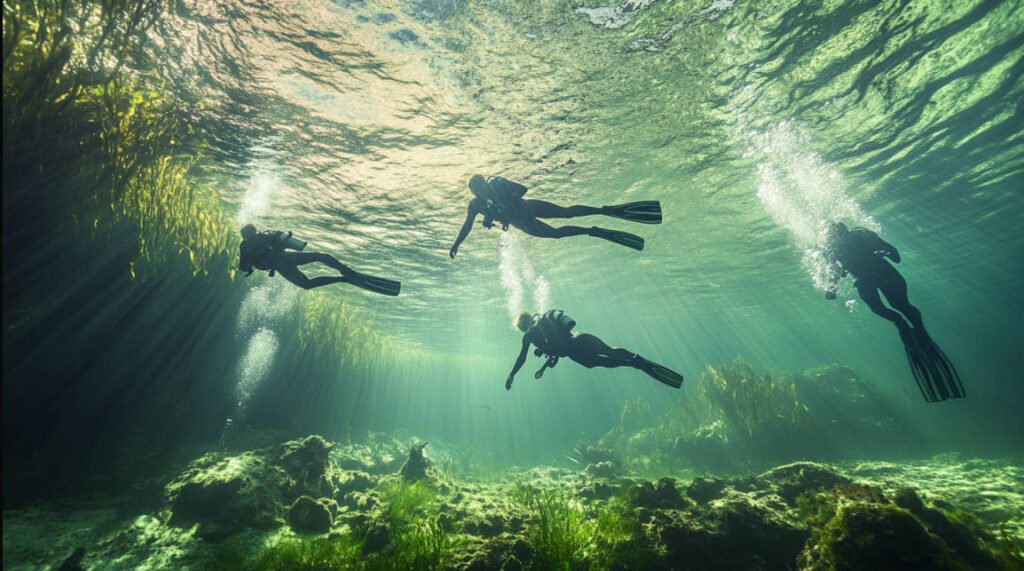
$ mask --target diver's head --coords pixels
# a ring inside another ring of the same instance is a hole
[[[243,226],[240,230],[243,239],[248,239],[256,235],[257,229],[254,225],[250,223]]]
[[[481,192],[485,190],[487,186],[485,178],[481,175],[475,173],[470,179],[468,184],[471,191],[475,196],[479,196]]]
[[[517,328],[521,331],[525,332],[529,330],[533,325],[533,315],[527,312],[523,312],[518,316],[516,323]]]
[[[848,227],[843,222],[829,222],[827,228],[827,238],[830,240],[842,239],[849,231]]]

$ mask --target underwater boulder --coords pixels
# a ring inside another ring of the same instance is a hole
[[[796,462],[774,468],[758,476],[758,479],[772,487],[776,493],[790,505],[795,506],[796,498],[803,494],[819,490],[848,485],[852,483],[851,479],[843,475],[834,467],[828,465],[811,462]]]
[[[913,488],[901,488],[894,493],[893,500],[894,504],[909,511],[925,525],[928,531],[942,539],[946,545],[966,561],[975,569],[994,569],[999,567],[994,557],[983,547],[982,542],[991,539],[978,522],[972,526],[950,517],[942,511],[933,507],[927,507]],[[971,521],[965,513],[964,517]]]
[[[645,481],[633,487],[630,491],[632,502],[635,506],[651,509],[681,509],[688,504],[680,494],[676,486],[676,480],[665,476],[655,483]]]
[[[290,507],[288,513],[288,523],[293,530],[299,533],[321,534],[329,531],[332,524],[332,517],[329,502],[326,498],[315,500],[308,496],[300,496]]]
[[[728,484],[726,480],[712,476],[699,476],[693,480],[686,489],[686,494],[690,499],[703,504],[720,497]]]
[[[662,519],[673,513],[668,521],[653,525],[663,546],[665,554],[662,564],[667,568],[696,570],[753,569],[790,569],[810,535],[809,531],[796,525],[766,506],[742,497],[732,497],[726,500],[716,500],[709,511],[700,515],[684,512],[661,512]]]
[[[959,570],[972,568],[939,537],[929,532],[920,520],[907,510],[891,504],[875,503],[855,503],[841,506],[832,520],[817,534],[816,541],[810,543],[800,555],[801,569],[814,570],[898,569],[910,571],[921,570]]]
[[[375,486],[376,480],[367,473],[353,470],[346,470],[337,474],[337,478],[335,484],[335,494],[338,499],[343,498],[352,492],[363,492]]]
[[[170,513],[170,522],[177,524],[201,523],[200,533],[208,536],[234,533],[248,527],[271,527],[277,525],[280,507],[278,502],[280,477],[260,456],[251,451],[240,455],[221,458],[215,455],[208,455],[199,459],[167,486],[166,491]]]
[[[706,570],[759,569],[791,569],[811,532],[790,522],[755,500],[735,496],[724,500],[716,500],[711,511],[698,517],[694,514],[683,512],[664,512],[659,516],[663,518],[671,514],[670,521],[654,523],[655,533],[664,546],[665,555],[659,565],[674,569]]]
[[[409,450],[408,457],[401,467],[399,472],[402,478],[407,482],[417,481],[428,477],[427,470],[430,465],[429,460],[424,456],[423,451],[427,444],[426,442],[412,445]]]
[[[277,463],[293,478],[301,482],[314,483],[319,481],[325,474],[327,470],[329,455],[333,445],[319,435],[312,435],[305,438],[288,441],[282,444]]]

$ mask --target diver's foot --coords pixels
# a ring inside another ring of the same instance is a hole
[[[605,229],[598,227],[591,227],[590,235],[604,239],[627,247],[641,252],[644,248],[645,243],[643,238],[629,233]]]
[[[662,221],[662,214],[660,202],[656,201],[640,201],[620,205],[602,206],[602,214],[630,221],[648,224],[660,224]]]

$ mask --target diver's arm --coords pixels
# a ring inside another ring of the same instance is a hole
[[[456,255],[459,247],[471,231],[477,212],[474,201],[470,201],[467,211],[466,218],[454,243],[450,251],[450,257],[454,258]]]
[[[842,269],[838,261],[834,256],[830,254],[827,259],[826,282],[827,280],[825,298],[831,300],[836,299],[838,292],[839,282],[847,273]]]
[[[245,251],[240,246],[239,259],[239,270],[245,273],[245,277],[250,276],[254,271],[253,264],[249,261]]]
[[[519,371],[525,362],[529,348],[531,344],[528,335],[524,335],[522,343],[521,351],[514,365],[512,370],[508,376],[505,385],[507,390],[510,390],[514,379],[515,374]]]
[[[887,242],[878,237],[879,246],[877,248],[876,253],[888,258],[895,263],[900,263],[901,257],[897,249]]]

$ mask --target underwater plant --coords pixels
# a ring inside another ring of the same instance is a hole
[[[364,538],[350,534],[339,537],[280,538],[265,546],[252,555],[247,555],[245,550],[238,545],[222,546],[209,563],[209,568],[218,571],[317,571],[331,569],[361,569],[366,567],[362,557]]]
[[[632,514],[628,497],[624,495],[616,496],[606,501],[586,508],[563,489],[543,489],[519,482],[512,490],[513,498],[528,512],[529,520],[526,536],[533,553],[530,567],[536,569],[570,569],[585,568],[597,570],[610,569],[621,563],[637,563],[643,561],[643,551],[637,546],[640,535],[640,524]]]
[[[446,520],[439,512],[438,493],[428,481],[406,481],[397,479],[382,485],[380,494],[383,510],[383,518],[390,541],[389,551],[384,561],[380,562],[385,568],[427,570],[443,569],[456,545]]]
[[[795,384],[784,379],[774,380],[770,374],[758,375],[749,363],[738,359],[731,363],[717,367],[708,366],[698,384],[698,393],[709,409],[717,411],[718,416],[724,422],[730,441],[757,441],[761,443],[774,437],[800,431],[806,421],[808,409],[798,398]]]

